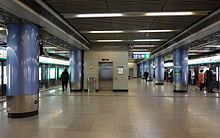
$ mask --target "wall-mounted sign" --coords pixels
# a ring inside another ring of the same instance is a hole
[[[148,59],[150,59],[150,52],[149,52],[145,54],[145,58]]]
[[[117,74],[119,75],[123,75],[123,66],[118,66],[117,69]]]
[[[137,59],[143,59],[144,58],[149,59],[150,57],[150,52],[133,52],[132,57],[132,58]]]
[[[7,53],[6,50],[1,50],[0,48],[0,58],[5,59],[7,57]]]

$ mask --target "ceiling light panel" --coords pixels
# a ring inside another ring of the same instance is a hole
[[[139,42],[154,42],[161,41],[165,41],[165,39],[137,39],[132,41]]]
[[[124,40],[93,40],[95,41],[91,41],[94,42],[122,42]]]
[[[118,17],[134,17],[151,16],[185,16],[202,15],[207,15],[209,11],[178,11],[176,12],[134,12],[118,13],[98,13],[82,14],[61,14],[65,17],[64,18],[95,18],[101,18]]]
[[[145,14],[147,16],[188,16],[196,14],[193,12],[150,12]]]
[[[44,47],[42,48],[49,49],[57,49],[57,47]]]
[[[149,52],[149,50],[147,49],[132,49],[132,53],[134,51],[139,51],[143,52],[144,51]]]
[[[6,28],[2,27],[0,27],[0,30],[6,30]]]
[[[133,52],[133,54],[149,54],[151,52]]]
[[[121,13],[96,13],[94,14],[79,14],[75,15],[75,17],[82,18],[92,18],[97,17],[95,18],[102,17],[120,17],[124,15]]]
[[[142,48],[147,47],[145,48],[157,47],[157,45],[132,45],[133,48]]]
[[[69,51],[47,51],[50,53],[58,54],[71,53]]]
[[[146,32],[151,33],[157,33],[161,32],[162,34],[162,32],[167,33],[165,32],[170,32],[179,31],[177,30],[108,30],[104,31],[81,31],[81,33],[95,33],[93,34],[104,33],[102,34],[107,33],[148,33]]]
[[[117,30],[113,30],[111,31],[86,31],[82,33],[123,33],[123,31]]]
[[[125,42],[129,41],[128,42],[130,41],[133,42],[131,41],[136,42],[152,42],[165,41],[165,39],[137,39],[135,40],[91,40],[91,42]]]
[[[199,53],[210,52],[210,50],[189,50],[189,52],[194,53]]]
[[[152,33],[165,32],[174,32],[176,30],[138,30],[137,32],[142,33],[149,32],[147,33]]]
[[[203,47],[212,48],[220,48],[220,45],[207,45]]]

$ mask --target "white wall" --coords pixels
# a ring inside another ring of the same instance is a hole
[[[87,89],[87,81],[88,77],[95,77],[97,81],[97,85],[96,88],[99,89],[99,86],[98,81],[99,83],[98,76],[98,64],[99,62],[103,62],[102,59],[109,59],[109,62],[113,62],[113,90],[128,90],[128,77],[129,73],[128,66],[128,51],[93,51],[89,50],[91,51],[85,51],[84,54],[84,89]],[[117,72],[117,66],[123,66],[124,68],[124,74],[122,75],[118,75]]]
[[[131,68],[133,68],[133,77],[137,77],[137,64],[135,63],[128,63],[128,67]]]

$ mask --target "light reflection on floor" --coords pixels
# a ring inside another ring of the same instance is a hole
[[[89,95],[78,92],[73,92],[67,91],[63,93],[61,88],[47,91],[41,93],[42,98],[40,100],[40,111],[38,116],[21,119],[11,119],[7,118],[6,109],[0,111],[0,137],[19,138],[27,137],[40,138],[58,138],[62,137],[67,138],[71,137],[82,138],[155,138],[163,138],[179,137],[183,138],[200,137],[207,137],[216,138],[220,137],[220,105],[218,95],[217,93],[206,93],[190,87],[188,93],[174,93],[172,90],[172,84],[167,83],[163,86],[156,86],[151,82],[147,83],[138,79],[129,81],[129,92],[106,92],[102,91]],[[6,101],[5,103],[0,104],[1,108],[6,108]]]

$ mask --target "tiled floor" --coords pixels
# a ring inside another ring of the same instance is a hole
[[[130,81],[129,82],[129,92],[114,93],[112,92],[100,92],[90,95],[78,93],[60,92],[61,89],[51,90],[41,93],[40,106],[40,112],[38,116],[22,119],[9,119],[6,115],[5,103],[0,104],[0,137],[5,138],[57,138],[140,138],[189,138],[194,137],[199,138],[201,137],[220,138],[220,99],[218,98],[218,94],[206,94],[193,87],[189,87],[189,93],[172,93],[172,84],[166,84],[163,86],[156,86],[151,82],[146,83],[145,80],[135,79]]]

